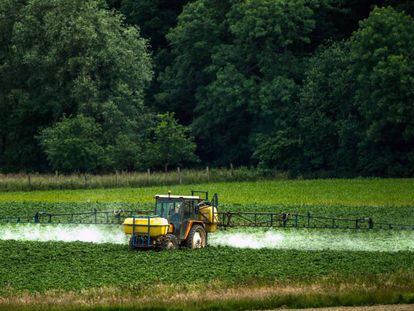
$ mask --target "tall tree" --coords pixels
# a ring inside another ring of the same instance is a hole
[[[183,12],[179,17],[177,26],[172,29],[167,36],[171,46],[171,51],[172,61],[160,75],[159,80],[161,84],[159,93],[155,95],[159,106],[163,107],[167,110],[174,111],[182,123],[187,124],[191,123],[194,117],[194,110],[196,106],[196,98],[198,90],[209,83],[209,75],[205,69],[211,62],[213,51],[221,42],[225,40],[226,32],[226,28],[223,22],[230,5],[229,0],[216,0],[208,1],[202,0],[193,2],[185,6]]]
[[[140,28],[142,36],[148,39],[151,47],[152,51],[157,51],[168,47],[168,43],[166,37],[167,32],[176,25],[178,16],[181,12],[183,7],[190,0],[122,0],[120,7],[121,12],[124,14],[127,23],[138,26]]]
[[[122,0],[118,5],[120,11],[125,15],[125,19],[128,24],[135,25],[140,28],[142,36],[148,40],[150,48],[152,52],[154,63],[154,69],[155,75],[150,86],[146,91],[145,101],[147,106],[154,108],[160,111],[168,111],[173,110],[169,107],[161,104],[154,99],[154,95],[159,92],[159,83],[158,79],[159,75],[171,61],[170,48],[166,38],[168,31],[177,24],[177,19],[183,8],[191,0]]]
[[[199,0],[187,5],[179,18],[178,25],[169,34],[174,60],[161,76],[162,92],[158,94],[157,99],[173,109],[180,116],[184,116],[186,122],[193,120],[192,127],[200,147],[200,154],[204,160],[218,164],[226,164],[231,161],[241,164],[249,164],[255,134],[287,126],[295,113],[294,102],[302,76],[304,57],[308,55],[308,49],[315,24],[315,11],[323,5],[326,1],[315,1],[311,3],[303,0],[287,1],[213,1]]]
[[[40,129],[59,121],[63,115],[72,116],[82,113],[86,116],[93,117],[102,128],[105,146],[115,144],[120,134],[134,137],[131,141],[137,141],[143,122],[143,90],[150,80],[152,75],[150,60],[145,41],[141,39],[137,28],[123,26],[123,19],[119,14],[106,10],[105,2],[96,0],[25,0],[18,6],[10,5],[9,1],[1,1],[0,6],[0,23],[7,21],[9,26],[0,29],[2,39],[6,44],[1,47],[2,63],[0,69],[0,81],[7,81],[0,90],[0,110],[7,109],[8,115],[1,115],[1,134],[3,145],[0,157],[8,170],[19,170],[30,168],[38,170],[44,168],[46,164],[45,157],[39,147],[35,138]]]
[[[52,166],[56,170],[67,173],[72,172],[84,173],[89,172],[93,172],[98,168],[104,166],[104,149],[102,145],[102,128],[92,118],[79,115],[69,119],[65,118],[61,121],[42,131],[39,139]]]
[[[345,176],[349,174],[392,176],[413,176],[414,158],[413,93],[414,69],[412,41],[414,29],[413,18],[389,8],[375,8],[368,18],[362,22],[359,29],[345,43],[334,43],[327,47],[322,45],[319,50],[309,61],[298,104],[297,125],[278,132],[259,136],[259,144],[254,154],[263,165],[281,169],[302,172],[329,171],[331,175]]]
[[[147,165],[152,167],[163,166],[166,173],[168,171],[168,167],[174,165],[180,165],[197,162],[198,160],[195,154],[196,145],[191,137],[189,136],[188,129],[182,125],[178,124],[173,115],[168,113],[159,115],[157,124],[152,129],[150,133],[150,137],[146,144],[145,159]]]
[[[361,121],[357,108],[354,102],[355,87],[354,78],[349,72],[349,67],[351,63],[349,43],[334,43],[327,47],[323,45],[310,61],[303,86],[300,93],[300,109],[298,127],[301,137],[302,156],[297,159],[301,162],[299,168],[303,172],[322,171],[328,171],[334,174],[343,175],[354,173],[357,166],[357,145],[361,138],[359,125]]]
[[[351,72],[356,78],[356,92],[355,101],[364,120],[363,126],[365,130],[363,139],[360,144],[360,166],[367,174],[409,176],[414,175],[414,19],[389,7],[374,9],[369,18],[362,22],[360,28],[352,37],[350,42],[352,62]]]

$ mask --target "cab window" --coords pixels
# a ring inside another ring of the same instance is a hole
[[[180,207],[183,202],[181,201],[177,201],[159,200],[156,205],[156,209],[155,213],[159,216],[168,219],[171,215],[178,214],[180,210]]]

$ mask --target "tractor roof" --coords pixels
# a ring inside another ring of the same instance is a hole
[[[161,195],[157,194],[156,196],[155,194],[155,198],[168,199],[177,199],[194,200],[200,200],[200,198],[199,196],[195,196],[177,195],[168,195],[170,194],[165,195]]]

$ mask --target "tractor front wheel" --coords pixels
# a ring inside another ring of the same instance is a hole
[[[200,225],[193,225],[193,226],[190,231],[186,242],[187,246],[188,247],[192,249],[203,248],[206,246],[207,242],[207,234],[204,228]]]
[[[178,241],[176,236],[171,234],[168,234],[162,239],[161,244],[161,249],[166,250],[174,250],[178,248]]]

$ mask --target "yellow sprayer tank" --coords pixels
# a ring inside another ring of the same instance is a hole
[[[135,218],[131,217],[125,219],[123,224],[124,226],[124,230],[125,234],[133,234],[134,231],[138,235],[147,235],[149,230],[151,237],[156,237],[161,236],[167,234],[169,226],[168,220],[164,218],[160,217],[139,217]],[[133,225],[135,221],[135,226]],[[149,229],[148,227],[149,224]]]
[[[206,223],[206,228],[208,232],[215,232],[217,229],[217,225],[219,221],[218,217],[217,208],[213,206],[207,205],[206,205],[199,208],[199,220],[205,221]]]

